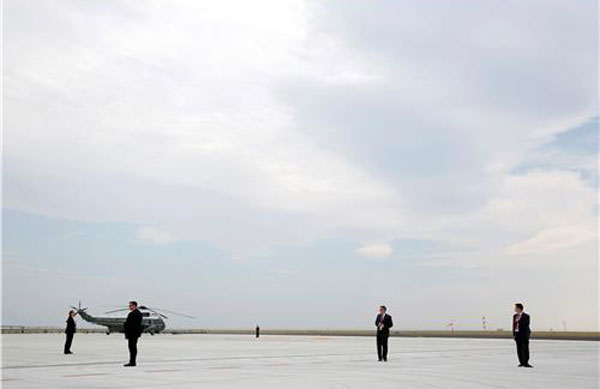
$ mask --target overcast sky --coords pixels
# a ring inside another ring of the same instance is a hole
[[[68,306],[81,300],[95,315],[133,298],[149,305],[195,314],[196,320],[173,319],[170,326],[220,327],[371,328],[378,304],[387,304],[398,329],[442,329],[453,318],[458,329],[479,329],[484,315],[492,328],[509,328],[512,303],[522,301],[532,316],[533,329],[598,329],[598,13],[596,1],[311,1],[52,1],[4,0],[3,324],[63,325]]]

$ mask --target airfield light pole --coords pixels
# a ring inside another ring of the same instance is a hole
[[[450,319],[450,321],[448,325],[447,326],[447,327],[451,327],[450,328],[452,335],[454,335],[454,319]]]

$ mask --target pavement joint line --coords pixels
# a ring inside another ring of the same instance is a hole
[[[302,354],[280,355],[258,355],[231,357],[217,357],[195,358],[168,359],[158,360],[152,360],[144,361],[145,364],[154,363],[166,363],[189,362],[216,361],[237,360],[260,359],[295,358],[331,357],[340,356],[370,355],[373,353],[354,353],[350,354],[332,353],[326,353],[322,354]],[[70,363],[61,364],[25,365],[3,366],[2,370],[33,369],[38,368],[69,367],[103,365],[110,365],[123,363],[121,360],[119,361],[102,361],[92,362]],[[442,349],[436,349],[432,350],[408,351],[402,351],[390,352],[390,355],[409,354],[420,354],[425,353],[446,352]],[[461,349],[455,351],[481,351],[481,348],[472,348],[470,349]],[[504,348],[499,348],[495,350],[504,350]]]
[[[179,372],[184,370],[182,369],[161,369],[159,370],[146,370],[143,372],[150,373],[154,373],[171,372]]]
[[[109,375],[106,373],[87,373],[83,374],[76,374],[64,375],[61,377],[68,378],[79,378],[93,376],[104,376]]]

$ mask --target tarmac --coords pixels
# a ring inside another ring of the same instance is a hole
[[[62,355],[64,334],[3,334],[2,339],[2,388],[11,388],[256,388],[420,388],[598,388],[600,384],[599,370],[600,342],[590,341],[532,340],[531,347],[533,369],[517,367],[514,341],[506,339],[390,338],[389,362],[377,362],[374,337],[312,336],[262,336],[258,339],[248,335],[144,335],[139,342],[138,367],[122,367],[127,360],[127,345],[122,334],[76,334],[73,345],[73,355]]]

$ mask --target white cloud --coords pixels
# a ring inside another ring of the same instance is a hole
[[[565,226],[541,231],[530,238],[512,245],[507,248],[507,253],[512,255],[527,254],[536,254],[552,252],[562,250],[593,239],[597,239],[599,237],[594,233],[594,229],[586,228],[579,226]]]
[[[392,7],[340,7],[293,0],[244,3],[152,2],[54,7],[25,2],[7,2],[5,36],[5,206],[78,220],[112,220],[160,226],[180,239],[201,239],[242,256],[276,244],[299,243],[330,237],[372,242],[390,241],[403,236],[448,241],[497,251],[552,227],[589,225],[589,192],[575,175],[558,171],[514,176],[511,171],[527,153],[561,129],[594,114],[596,89],[588,79],[595,76],[595,44],[584,38],[593,23],[583,10],[569,10],[580,28],[557,30],[555,20],[563,17],[564,9],[530,1],[518,12],[499,7],[495,13],[482,8],[433,10],[417,1]],[[308,89],[308,99],[323,112],[302,110],[301,95]],[[354,120],[353,111],[365,109],[364,122]],[[543,6],[545,18],[529,18]],[[536,52],[536,56],[524,64],[522,54]]]
[[[152,244],[163,245],[168,244],[174,241],[175,239],[173,235],[167,231],[162,230],[151,227],[143,227],[137,232],[136,236],[139,241]]]
[[[389,258],[394,252],[393,248],[390,244],[384,243],[375,243],[373,244],[367,244],[362,246],[357,250],[359,254],[368,258],[377,259],[382,259]]]
[[[496,221],[500,227],[519,233],[533,234],[546,230],[567,226],[571,229],[576,227],[584,230],[595,229],[596,192],[594,188],[586,185],[577,172],[559,170],[549,171],[532,171],[525,174],[506,176],[499,186],[496,194],[489,202],[484,214],[491,219]]]
[[[141,226],[136,239],[152,244],[167,244],[176,240],[202,240],[229,258],[251,260],[279,245],[309,246],[318,239],[369,242],[356,251],[369,259],[393,257],[392,240],[408,238],[447,242],[467,249],[424,261],[435,271],[438,264],[467,268],[529,265],[543,271],[551,264],[570,268],[572,298],[580,291],[574,262],[583,269],[597,266],[597,246],[584,239],[597,232],[597,189],[586,184],[572,166],[595,171],[597,156],[558,153],[538,147],[566,129],[597,115],[597,13],[592,2],[569,8],[560,2],[526,1],[471,2],[465,8],[439,2],[408,1],[377,4],[291,0],[199,2],[195,1],[87,2],[10,0],[4,2],[4,118],[3,200],[6,207],[73,220],[123,222]],[[488,293],[500,296],[513,273],[508,272]],[[443,284],[427,301],[438,301],[449,285]],[[525,163],[541,170],[517,169]],[[467,279],[460,288],[475,290]]]
[[[180,2],[166,8],[159,2],[123,6],[130,20],[112,19],[85,7],[71,9],[67,14],[56,9],[14,5],[7,10],[20,22],[7,27],[6,79],[6,159],[14,162],[16,180],[24,184],[42,185],[47,196],[43,201],[29,201],[21,196],[6,196],[7,206],[82,220],[118,220],[163,225],[185,239],[208,239],[230,250],[256,249],[273,242],[273,234],[241,231],[233,236],[219,227],[227,217],[218,214],[208,218],[206,211],[172,199],[160,201],[155,189],[150,192],[135,185],[141,180],[151,183],[153,187],[174,188],[201,201],[209,194],[241,203],[246,209],[295,215],[314,221],[315,227],[304,228],[300,239],[317,238],[320,229],[386,230],[398,222],[389,212],[402,198],[396,191],[345,156],[319,147],[315,138],[304,133],[290,106],[276,97],[277,88],[289,79],[308,79],[323,85],[371,82],[372,77],[362,71],[360,59],[348,63],[343,48],[324,38],[323,43],[308,38],[311,30],[306,3],[301,1],[281,2],[276,1],[251,4]],[[101,191],[114,193],[115,198],[76,188],[82,180],[105,181]],[[39,24],[21,34],[36,13],[41,13],[46,33],[38,36]],[[231,215],[246,230],[252,230],[257,221]],[[279,226],[288,238],[298,236],[295,227]],[[77,199],[54,195],[64,190],[79,194]],[[148,211],[156,201],[165,212]],[[127,188],[116,188],[118,181],[126,181]],[[201,213],[200,217],[188,219],[187,215]],[[36,183],[29,181],[35,176],[42,178]]]

